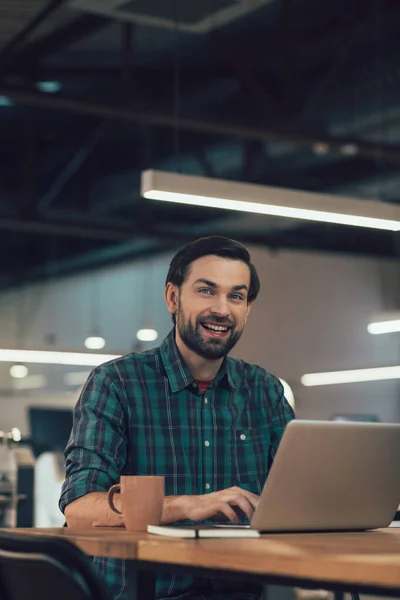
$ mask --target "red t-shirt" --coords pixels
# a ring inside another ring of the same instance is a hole
[[[205,393],[208,388],[212,383],[215,380],[213,379],[209,380],[197,380],[197,383],[201,392],[201,393]]]

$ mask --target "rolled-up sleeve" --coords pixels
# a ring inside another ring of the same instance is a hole
[[[63,513],[66,506],[75,500],[89,493],[107,491],[109,487],[118,481],[126,460],[126,448],[127,444],[124,412],[121,404],[117,387],[108,374],[105,366],[93,370],[86,384],[75,407],[73,415],[73,425],[70,437],[65,450],[66,478],[62,487],[59,505],[60,509]]]

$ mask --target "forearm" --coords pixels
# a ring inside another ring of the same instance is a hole
[[[85,529],[95,527],[110,527],[123,526],[124,522],[123,517],[116,514],[110,509],[107,499],[107,492],[93,492],[81,497],[67,505],[65,509],[65,516],[68,527],[79,529]],[[117,509],[121,510],[120,498],[117,493],[114,497],[114,502]]]
[[[176,522],[183,521],[189,518],[188,513],[188,502],[191,497],[192,500],[195,496],[188,496],[182,495],[180,496],[167,496],[164,501],[164,505],[163,510],[161,521],[162,524],[168,524]]]
[[[124,522],[123,517],[116,514],[109,508],[106,492],[92,492],[70,503],[65,509],[65,517],[69,528],[82,529],[96,527],[110,527],[123,526]],[[168,524],[185,520],[189,518],[187,512],[189,498],[195,497],[183,496],[167,496],[164,501],[164,506],[161,521],[162,524]],[[121,510],[120,497],[117,493],[113,498],[117,509]]]

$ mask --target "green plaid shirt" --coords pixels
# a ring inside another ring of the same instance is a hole
[[[206,494],[236,485],[255,493],[260,494],[285,427],[295,415],[284,397],[283,388],[279,380],[260,367],[232,358],[226,358],[216,378],[205,394],[201,393],[195,380],[178,351],[173,330],[159,347],[142,354],[130,354],[102,365],[92,372],[75,407],[72,432],[66,450],[66,478],[61,493],[60,508],[63,512],[69,503],[91,492],[105,492],[124,474],[165,475],[165,495]],[[124,560],[94,558],[94,564],[109,584],[112,599],[126,599],[126,564]],[[157,598],[176,596],[200,585],[200,581],[187,577],[177,577],[166,574],[157,578]]]

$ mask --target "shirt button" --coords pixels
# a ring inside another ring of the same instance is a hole
[[[208,491],[211,487],[212,486],[208,483],[207,482],[205,486]]]
[[[204,401],[205,404],[208,404],[208,398],[205,398]]]
[[[210,443],[207,439],[204,443],[205,446],[208,447],[210,446]]]
[[[194,382],[190,385],[194,388],[198,387],[196,386],[198,385]]]
[[[245,434],[241,434],[240,436],[240,440],[242,440],[242,441],[246,440],[246,436]]]

